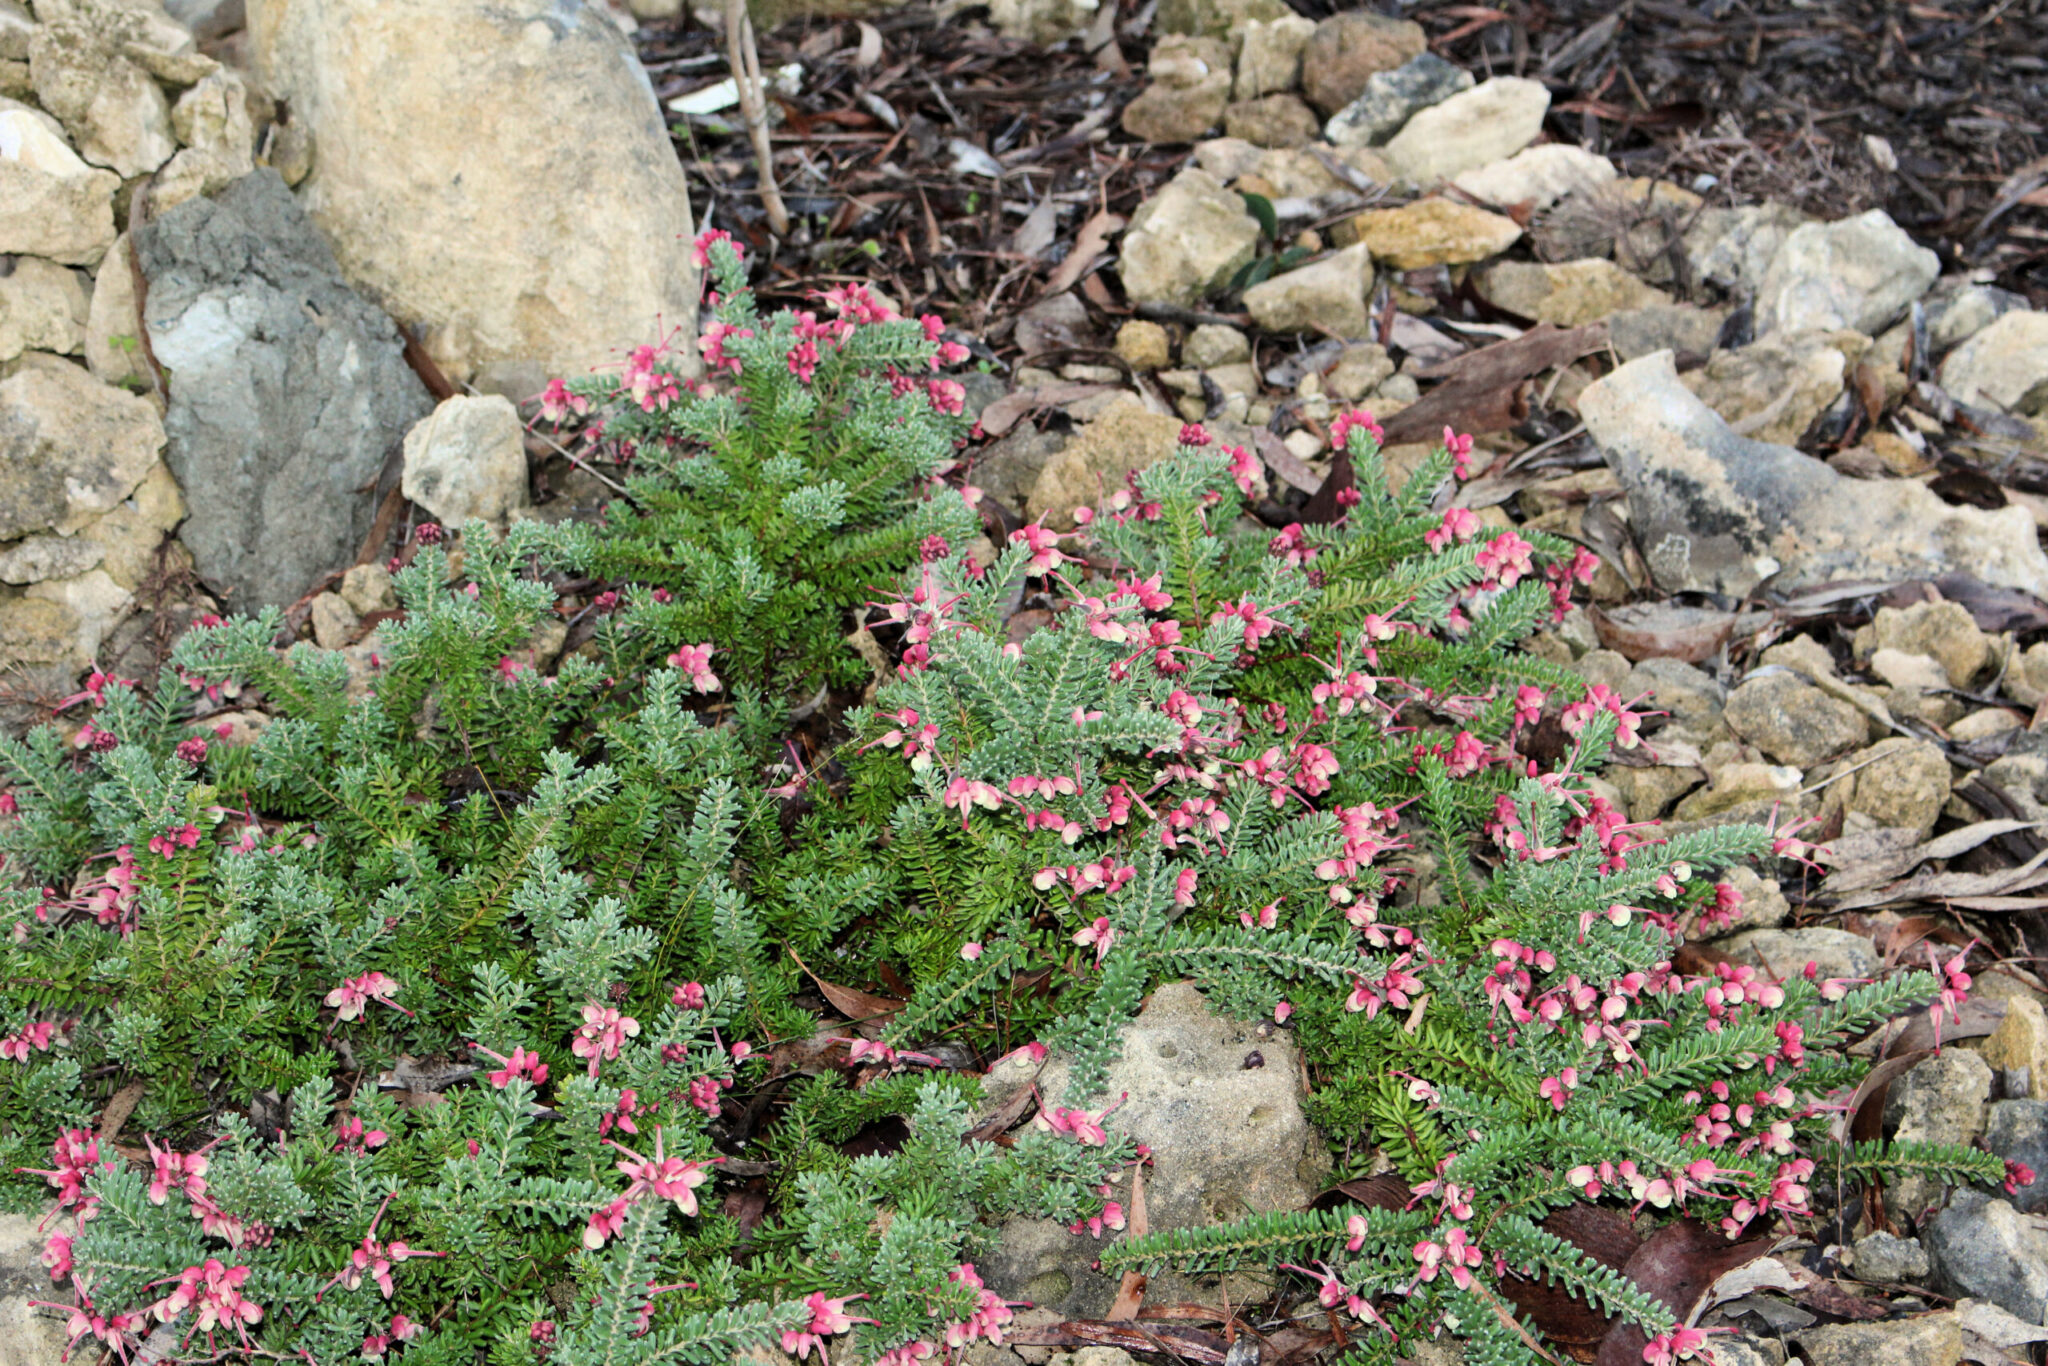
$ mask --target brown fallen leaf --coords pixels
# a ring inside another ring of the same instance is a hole
[[[1607,329],[1603,322],[1565,330],[1544,323],[1515,339],[1497,343],[1415,370],[1415,377],[1445,381],[1414,404],[1389,418],[1383,425],[1387,445],[1421,441],[1437,437],[1445,425],[1474,435],[1505,429],[1521,419],[1516,392],[1521,382],[1543,371],[1569,363],[1606,345]]]
[[[877,1024],[903,1009],[906,1003],[831,982],[819,977],[791,948],[790,955],[818,987],[829,1003],[856,1025]]]
[[[1775,1238],[1772,1234],[1731,1243],[1718,1231],[1690,1217],[1659,1228],[1629,1259],[1623,1271],[1637,1286],[1669,1307],[1681,1322],[1689,1321],[1692,1308],[1724,1274],[1768,1254]],[[1595,1366],[1638,1366],[1648,1339],[1633,1322],[1618,1319],[1600,1344]]]
[[[1594,609],[1593,622],[1602,645],[1623,655],[1632,662],[1669,657],[1696,664],[1715,657],[1727,641],[1737,620],[1737,614],[1665,602],[1620,605],[1610,610]]]
[[[1028,413],[1040,408],[1055,407],[1108,391],[1115,386],[1065,382],[1016,391],[996,400],[983,409],[980,421],[984,434],[993,437],[1004,434]]]
[[[1826,897],[1867,890],[1893,881],[1926,861],[1952,859],[1994,838],[2015,832],[2040,828],[2044,823],[2013,819],[1993,819],[1974,823],[1929,840],[1919,840],[1914,830],[1886,828],[1844,837],[1830,844],[1818,860],[1834,869],[1820,885],[1816,894]]]
[[[1127,220],[1119,215],[1099,211],[1088,219],[1079,230],[1072,249],[1048,278],[1041,297],[1048,297],[1069,290],[1107,251],[1109,237],[1124,228]]]
[[[118,1137],[123,1127],[139,1103],[146,1091],[146,1084],[141,1080],[136,1080],[122,1087],[111,1097],[103,1114],[96,1132],[99,1140],[110,1143]]]
[[[1154,1353],[1205,1366],[1223,1366],[1230,1348],[1221,1335],[1178,1323],[1161,1323],[1154,1327],[1102,1321],[1070,1320],[1044,1327],[1005,1334],[1006,1344],[1061,1347],[1108,1346],[1131,1352]]]
[[[1501,1289],[1521,1313],[1534,1322],[1548,1340],[1564,1347],[1587,1346],[1601,1342],[1612,1328],[1611,1316],[1567,1291],[1563,1286],[1542,1280],[1510,1275],[1501,1281]],[[1620,1271],[1640,1248],[1642,1240],[1627,1217],[1619,1211],[1582,1202],[1559,1209],[1541,1222],[1542,1229],[1571,1243],[1604,1266]]]
[[[1848,911],[1913,901],[1955,902],[1959,899],[2002,897],[2048,884],[2048,849],[2018,867],[1979,874],[1959,872],[1923,872],[1889,885],[1848,895],[1836,903],[1835,910]]]
[[[1136,1319],[1140,1313],[1148,1279],[1144,1274],[1135,1270],[1123,1272],[1115,1300],[1105,1316],[1110,1321],[1127,1321]],[[1143,1166],[1141,1162],[1132,1168],[1133,1182],[1130,1207],[1127,1213],[1127,1236],[1134,1239],[1143,1237],[1150,1231],[1143,1188]]]

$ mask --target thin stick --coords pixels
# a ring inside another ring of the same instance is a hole
[[[729,62],[758,163],[760,196],[772,232],[781,239],[789,234],[789,218],[775,178],[758,52],[745,0],[726,0],[726,24]]]

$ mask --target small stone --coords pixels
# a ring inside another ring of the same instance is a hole
[[[1550,102],[1549,90],[1539,82],[1517,77],[1495,77],[1419,112],[1383,148],[1386,158],[1398,174],[1418,186],[1432,185],[1505,159],[1524,149],[1537,137]]]
[[[1124,484],[1126,475],[1169,455],[1175,449],[1182,423],[1179,419],[1150,412],[1137,399],[1125,397],[1116,402],[1098,418],[1082,427],[1062,450],[1048,459],[1030,491],[1026,507],[1028,515],[1062,531],[1072,527],[1074,508],[1093,504]]]
[[[1115,352],[1136,370],[1149,371],[1164,368],[1172,362],[1168,334],[1160,324],[1143,320],[1130,320],[1121,325],[1115,337]]]
[[[1608,319],[1610,342],[1625,362],[1661,350],[1670,350],[1680,357],[1704,359],[1714,351],[1728,311],[1682,304],[1660,303],[1617,312]]]
[[[30,1301],[50,1298],[50,1274],[41,1259],[52,1233],[75,1234],[77,1226],[68,1216],[50,1228],[34,1214],[0,1214],[0,1333],[5,1333],[7,1366],[57,1366],[68,1354],[64,1317],[32,1306]],[[4,636],[5,626],[0,624],[0,636]]]
[[[28,349],[74,355],[83,350],[89,306],[86,292],[75,271],[50,261],[25,256],[14,261],[12,269],[0,275],[0,362],[10,360]]]
[[[1318,261],[1269,279],[1244,291],[1243,303],[1262,329],[1271,333],[1315,332],[1342,337],[1362,336],[1368,325],[1367,301],[1372,287],[1373,273],[1369,248],[1362,243],[1334,253]]]
[[[172,111],[172,124],[183,147],[159,173],[152,188],[152,209],[158,213],[198,195],[215,193],[254,168],[254,126],[248,107],[247,89],[238,75],[224,69],[208,76],[182,94]]]
[[[1619,174],[1611,160],[1570,144],[1554,143],[1526,148],[1512,156],[1456,175],[1453,184],[1480,201],[1504,208],[1527,205],[1536,213],[1550,208],[1566,195],[1613,183]]]
[[[323,649],[337,650],[345,647],[359,628],[360,624],[356,613],[338,593],[325,592],[315,596],[310,606],[310,622],[315,642]]]
[[[1190,142],[1202,137],[1219,122],[1232,90],[1230,50],[1224,42],[1215,38],[1168,35],[1155,46],[1147,67],[1152,84],[1125,108],[1121,117],[1123,130],[1149,143]]]
[[[1625,696],[1635,696],[1645,691],[1651,692],[1659,709],[1668,713],[1674,722],[1691,727],[1710,729],[1721,721],[1729,692],[1718,680],[1694,665],[1673,658],[1649,658],[1637,663],[1622,687]]]
[[[366,563],[350,567],[344,575],[339,591],[341,597],[351,610],[361,617],[375,612],[396,610],[400,605],[392,574],[382,564]]]
[[[37,24],[18,0],[0,0],[0,60],[24,62],[28,59],[30,46]]]
[[[1728,817],[1731,811],[1745,816],[1752,811],[1764,811],[1791,801],[1799,788],[1803,775],[1798,768],[1756,763],[1728,763],[1716,769],[1708,786],[1692,793],[1677,805],[1671,814],[1675,820],[1686,822]]]
[[[1244,25],[1237,61],[1234,96],[1241,101],[1293,90],[1300,79],[1303,50],[1317,29],[1315,21],[1291,14],[1271,21],[1250,20]]]
[[[1842,396],[1848,376],[1867,348],[1869,338],[1847,331],[1830,333],[1774,334],[1735,351],[1715,351],[1704,368],[1687,373],[1682,380],[1737,432],[1757,440],[1790,445],[1800,440],[1815,420]]]
[[[1254,21],[1272,22],[1292,16],[1293,12],[1283,0],[1162,0],[1156,16],[1158,31],[1167,35],[1194,35],[1225,39],[1241,33],[1247,24]]]
[[[1788,979],[1802,973],[1809,962],[1815,964],[1817,973],[1822,978],[1873,978],[1882,964],[1869,938],[1841,930],[1819,928],[1754,930],[1736,936],[1718,945],[1734,959],[1760,967],[1778,979]]]
[[[404,438],[403,493],[452,531],[474,518],[502,528],[509,515],[530,506],[527,464],[518,412],[510,400],[498,395],[477,396],[457,395],[442,401],[430,415],[413,426]]]
[[[1947,727],[1950,739],[1956,743],[1973,744],[2006,734],[2020,728],[2023,723],[2021,718],[2011,711],[2000,708],[1988,708],[1964,716]]]
[[[30,64],[39,103],[63,124],[85,161],[110,169],[126,180],[146,174],[163,165],[177,150],[168,101],[151,74],[117,50],[118,37],[79,19],[41,25],[30,43]]]
[[[1445,198],[1429,198],[1392,209],[1364,211],[1350,220],[1350,231],[1369,248],[1373,257],[1402,270],[1480,261],[1500,253],[1521,237],[1521,228],[1511,219]]]
[[[1939,257],[1919,245],[1881,210],[1873,209],[1859,216],[1830,224],[1807,223],[1789,233],[1763,276],[1755,308],[1758,332],[1850,329],[1874,336],[1930,288],[1939,273]]]
[[[1013,336],[1024,356],[1028,358],[1047,351],[1071,349],[1092,349],[1099,344],[1086,306],[1071,292],[1063,292],[1034,303],[1019,313]]]
[[[2038,415],[2048,412],[2048,312],[2008,311],[1952,351],[1939,368],[1943,388],[1961,404],[1988,404],[2015,414]]]
[[[2028,708],[2037,707],[2044,699],[2048,699],[2048,640],[2033,645],[2013,659],[2000,685],[2006,696]]]
[[[1883,1284],[1893,1284],[1917,1280],[1928,1275],[1931,1268],[1927,1254],[1917,1239],[1898,1237],[1890,1232],[1869,1233],[1854,1244],[1854,1271],[1859,1280]]]
[[[0,483],[0,542],[47,529],[69,535],[126,500],[155,462],[165,440],[163,426],[148,401],[96,381],[83,367],[40,351],[22,355],[13,373],[0,382],[0,468],[8,473]]]
[[[1734,208],[1707,208],[1686,220],[1683,247],[1693,276],[1729,294],[1753,292],[1762,281],[1774,258],[1792,232],[1810,220],[1792,206],[1773,200],[1763,204]]]
[[[1243,139],[1221,137],[1204,140],[1194,146],[1195,165],[1226,185],[1252,171],[1268,153]]]
[[[1603,319],[1621,310],[1671,304],[1670,298],[1603,257],[1552,264],[1501,260],[1474,273],[1474,287],[1482,299],[1493,306],[1534,322],[1548,322],[1560,327],[1573,327]]]
[[[66,265],[97,264],[115,237],[111,200],[122,182],[114,173],[89,167],[65,143],[46,114],[18,107],[0,110],[0,253],[40,256]]]
[[[1729,695],[1724,714],[1727,724],[1738,735],[1780,763],[1803,769],[1864,744],[1868,737],[1868,717],[1853,704],[1832,697],[1791,673],[1768,673],[1745,682]]]
[[[1299,97],[1290,93],[1277,93],[1226,105],[1224,112],[1224,125],[1228,136],[1243,139],[1263,148],[1296,148],[1315,141],[1319,130],[1319,122],[1314,113]]]
[[[1242,199],[1200,168],[1187,168],[1137,210],[1122,241],[1119,271],[1126,293],[1134,302],[1164,302],[1190,308],[1224,285],[1235,272],[1253,258],[1261,231]]]
[[[1931,691],[1950,686],[1945,672],[1935,660],[1925,654],[1911,654],[1887,646],[1874,652],[1868,662],[1868,669],[1892,688]]]
[[[2025,1073],[2027,1090],[2022,1096],[2008,1092],[2008,1098],[2048,1100],[2048,1017],[2039,1001],[2031,996],[2017,995],[2008,999],[2006,1015],[1997,1028],[1981,1045],[1980,1054],[1993,1069]]]
[[[1294,198],[1312,199],[1346,190],[1345,184],[1323,164],[1315,148],[1307,147],[1262,149],[1256,162],[1238,184],[1240,192],[1258,192],[1271,199]]]
[[[1989,1199],[1975,1191],[1958,1191],[1949,1206],[1931,1219],[1921,1235],[1935,1269],[1935,1283],[1949,1293],[1986,1299],[2033,1325],[2048,1321],[2048,1237],[2004,1199]]]
[[[1327,118],[1323,136],[1339,148],[1360,148],[1382,144],[1399,132],[1415,114],[1475,85],[1470,72],[1426,51],[1396,68],[1372,73],[1359,95]]]
[[[1991,641],[1976,625],[1970,610],[1958,602],[1944,601],[1919,603],[1904,609],[1881,607],[1870,626],[1857,631],[1856,654],[1870,658],[1879,647],[1929,656],[1940,664],[1950,686],[1965,689],[1991,664]]]
[[[1748,865],[1736,865],[1723,872],[1721,879],[1734,887],[1741,900],[1736,920],[1729,928],[1730,933],[1754,929],[1778,929],[1791,922],[1792,914],[1788,900],[1776,880],[1764,878]]]
[[[2027,309],[2027,297],[2008,290],[1950,276],[1938,282],[1923,301],[1929,348],[1936,353],[1946,352],[1960,345],[2009,312]]]
[[[1324,377],[1324,388],[1329,395],[1343,403],[1357,403],[1395,373],[1396,367],[1385,347],[1375,343],[1355,343],[1345,347],[1336,364]]]
[[[1396,70],[1427,51],[1427,38],[1419,23],[1390,18],[1365,9],[1336,14],[1317,25],[1302,54],[1302,93],[1326,117],[1354,102],[1363,92],[1373,74]]]
[[[1006,37],[1045,46],[1051,46],[1084,33],[1097,14],[1099,0],[993,0],[990,7],[990,23]],[[659,0],[672,14],[681,12],[682,0]],[[638,4],[648,0],[634,0]]]
[[[1947,758],[1939,746],[1923,740],[1895,736],[1849,756],[1844,767],[1854,771],[1827,790],[1827,804],[1869,816],[1879,827],[1913,829],[1923,838],[1930,833],[1950,795],[1951,775]]]
[[[2048,1208],[2048,1100],[2007,1099],[1989,1104],[1985,1129],[1985,1142],[1990,1151],[2007,1160],[2023,1163],[2038,1174],[2032,1186],[2021,1186],[2009,1199],[2023,1213],[2037,1213]]]
[[[1794,1338],[1809,1366],[1956,1366],[1962,1355],[1962,1330],[1953,1313],[1937,1313],[1892,1322],[1836,1324],[1806,1329]]]
[[[1214,369],[1218,366],[1250,362],[1252,352],[1249,339],[1242,331],[1226,325],[1214,324],[1200,324],[1193,329],[1182,347],[1182,359],[1187,366],[1200,370]]]

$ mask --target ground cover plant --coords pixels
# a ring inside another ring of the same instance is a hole
[[[938,320],[899,320],[855,286],[806,313],[757,314],[731,243],[703,242],[721,296],[706,351],[719,385],[686,387],[650,347],[616,376],[548,389],[548,415],[594,423],[637,472],[605,524],[579,531],[464,529],[459,548],[424,527],[363,696],[336,652],[274,648],[275,617],[213,623],[184,637],[153,689],[96,675],[58,724],[3,744],[7,889],[0,1146],[17,1208],[52,1211],[46,1261],[78,1349],[342,1360],[713,1363],[751,1345],[900,1366],[1000,1340],[1015,1308],[977,1271],[1002,1217],[1046,1214],[1100,1238],[1104,1267],[1289,1265],[1323,1304],[1360,1319],[1357,1354],[1390,1360],[1402,1338],[1450,1329],[1484,1362],[1541,1359],[1507,1278],[1544,1278],[1642,1327],[1654,1363],[1705,1350],[1667,1306],[1542,1227],[1551,1212],[1594,1201],[1697,1217],[1732,1239],[1807,1213],[1814,1170],[1998,1183],[2025,1177],[1978,1150],[1829,1146],[1825,1101],[1860,1075],[1840,1044],[1912,1003],[1955,1004],[1969,985],[1959,959],[1865,983],[1674,969],[1682,934],[1733,909],[1714,873],[1738,860],[1799,853],[1794,835],[1736,826],[1667,838],[1627,823],[1583,783],[1642,721],[1627,701],[1513,649],[1592,572],[1584,550],[1440,505],[1471,456],[1456,434],[1393,496],[1368,415],[1335,422],[1359,478],[1337,525],[1259,529],[1243,513],[1265,473],[1197,427],[1063,533],[1028,525],[984,561],[957,458],[967,423]],[[1295,1029],[1318,1077],[1310,1105],[1351,1175],[1381,1154],[1417,1197],[1404,1208],[1306,1211],[1115,1241],[1142,1135],[1120,1133],[1104,1077],[1147,989],[1190,977],[1218,1009]],[[979,1071],[1005,1053],[1066,1051],[1070,1082],[999,1144],[980,1133]],[[595,633],[549,673],[521,658],[570,573],[591,581]],[[787,718],[821,688],[853,696],[823,754],[798,749]],[[206,719],[232,695],[274,718],[251,744],[229,744]],[[1020,581],[1052,601],[1051,625],[1011,639],[1008,615]],[[902,1143],[851,1157],[846,1139],[895,1118]]]

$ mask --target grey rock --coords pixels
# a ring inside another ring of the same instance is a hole
[[[1193,329],[1183,346],[1182,359],[1185,365],[1198,369],[1210,369],[1224,365],[1248,362],[1251,358],[1250,342],[1246,334],[1235,328],[1218,324],[1201,324]]]
[[[2048,1236],[2004,1199],[1991,1199],[1976,1191],[1959,1191],[1948,1206],[1928,1222],[1922,1236],[1935,1269],[1935,1283],[1947,1293],[1988,1300],[2031,1324],[2048,1323]]]
[[[1722,715],[1731,730],[1777,762],[1803,769],[1864,744],[1868,737],[1868,722],[1864,712],[1848,701],[1833,696],[1789,671],[1763,673],[1746,681],[1730,693]]]
[[[1794,1338],[1809,1366],[1956,1366],[1962,1352],[1962,1329],[1951,1312],[1880,1323],[1840,1324],[1809,1328]]]
[[[1500,75],[1417,113],[1384,147],[1385,157],[1396,172],[1416,185],[1427,186],[1505,160],[1529,145],[1537,137],[1550,102],[1549,90],[1538,81]]]
[[[2036,1214],[2048,1209],[2048,1101],[2030,1100],[2002,1100],[1988,1106],[1985,1130],[1985,1145],[2000,1157],[2026,1165],[2037,1174],[2033,1185],[2021,1187],[2007,1198],[2022,1213]]]
[[[968,479],[985,490],[1013,512],[1021,513],[1027,499],[1046,463],[1064,449],[1070,439],[1066,434],[1053,432],[1041,433],[1027,428],[1010,433],[977,454]]]
[[[1854,1271],[1859,1280],[1877,1283],[1897,1283],[1917,1280],[1928,1275],[1931,1269],[1929,1258],[1917,1239],[1900,1237],[1888,1232],[1873,1232],[1858,1240],[1854,1246]]]
[[[1128,1095],[1109,1123],[1152,1148],[1155,1159],[1145,1178],[1145,1199],[1151,1231],[1208,1226],[1255,1212],[1304,1208],[1329,1168],[1325,1144],[1301,1112],[1297,1053],[1287,1031],[1219,1018],[1190,983],[1159,987],[1125,1034],[1123,1058],[1110,1068],[1106,1096]],[[981,1266],[988,1285],[1011,1299],[1028,1299],[1072,1317],[1099,1317],[1113,1299],[1118,1281],[1090,1268],[1102,1247],[1049,1221],[1019,1219],[1002,1226],[995,1254]],[[1012,1063],[987,1078],[991,1110],[1016,1087],[1030,1084],[1032,1068]],[[1154,1280],[1149,1293],[1164,1302],[1199,1298],[1204,1285],[1170,1273]],[[1066,1088],[1067,1065],[1055,1057],[1036,1080],[1041,1094],[1056,1101]],[[1246,1068],[1244,1059],[1256,1050],[1264,1066]]]
[[[1475,85],[1472,73],[1427,51],[1395,69],[1376,72],[1367,78],[1363,93],[1330,116],[1323,130],[1327,140],[1340,147],[1378,146],[1390,139],[1417,113]]]
[[[140,483],[164,445],[165,432],[149,402],[96,380],[81,366],[44,352],[30,352],[20,358],[13,372],[0,382],[0,519],[0,541],[48,530],[68,535],[119,505]]]
[[[1990,1066],[1975,1052],[1948,1046],[1891,1083],[1883,1118],[1897,1141],[1942,1144],[1966,1144],[1983,1129],[1985,1103],[1994,1080]],[[1944,1188],[1940,1183],[1921,1176],[1905,1176],[1894,1183],[1887,1196],[1890,1206],[1916,1221],[1940,1201]]]
[[[1049,351],[1077,348],[1092,349],[1099,345],[1087,307],[1069,290],[1034,303],[1018,314],[1013,335],[1023,356],[1027,358]]]
[[[1675,722],[1695,728],[1710,728],[1720,720],[1728,697],[1728,690],[1716,679],[1694,665],[1673,658],[1649,658],[1636,665],[1623,689],[1629,697],[1646,689],[1653,691],[1657,708],[1669,713]]]
[[[1608,319],[1610,343],[1625,362],[1662,350],[1670,350],[1680,357],[1706,357],[1714,348],[1727,315],[1725,310],[1666,303],[1657,303],[1616,313]]]
[[[1734,959],[1760,967],[1780,979],[1800,975],[1808,962],[1814,963],[1821,978],[1867,978],[1875,975],[1881,962],[1869,938],[1845,931],[1822,928],[1786,930],[1757,930],[1734,936],[1719,946]]]
[[[1937,353],[1945,352],[1967,340],[2005,314],[2029,307],[2026,297],[2009,290],[1948,276],[1937,283],[1922,302],[1930,348]]]
[[[1743,438],[1679,381],[1670,353],[1658,352],[1626,364],[1581,392],[1578,411],[1627,494],[1632,528],[1654,578],[1666,591],[1699,590],[1742,596],[1769,577],[1782,590],[1843,578],[1937,577],[1956,570],[1996,585],[2048,596],[2048,560],[2037,543],[2032,516],[2019,507],[1989,511],[1948,505],[1926,487],[1909,480],[1853,481],[1792,448]]]
[[[1856,217],[1826,224],[1808,223],[1789,232],[1759,284],[1756,315],[1759,332],[1849,329],[1874,335],[1899,316],[1932,285],[1939,273],[1939,257],[1919,245],[1882,211],[1874,209]]]
[[[204,490],[182,532],[201,576],[243,609],[294,602],[318,575],[350,562],[370,527],[379,475],[407,428],[430,410],[430,399],[406,363],[391,319],[347,287],[328,248],[275,171],[262,170],[234,182],[215,200],[189,200],[138,232],[136,245],[148,283],[146,321],[153,352],[174,377],[165,427],[171,437],[166,459],[185,488]]]
[[[1731,294],[1753,292],[1762,281],[1774,258],[1792,232],[1810,220],[1796,209],[1774,200],[1761,204],[1732,209],[1710,208],[1702,210],[1687,229],[1683,241],[1692,276]]]

